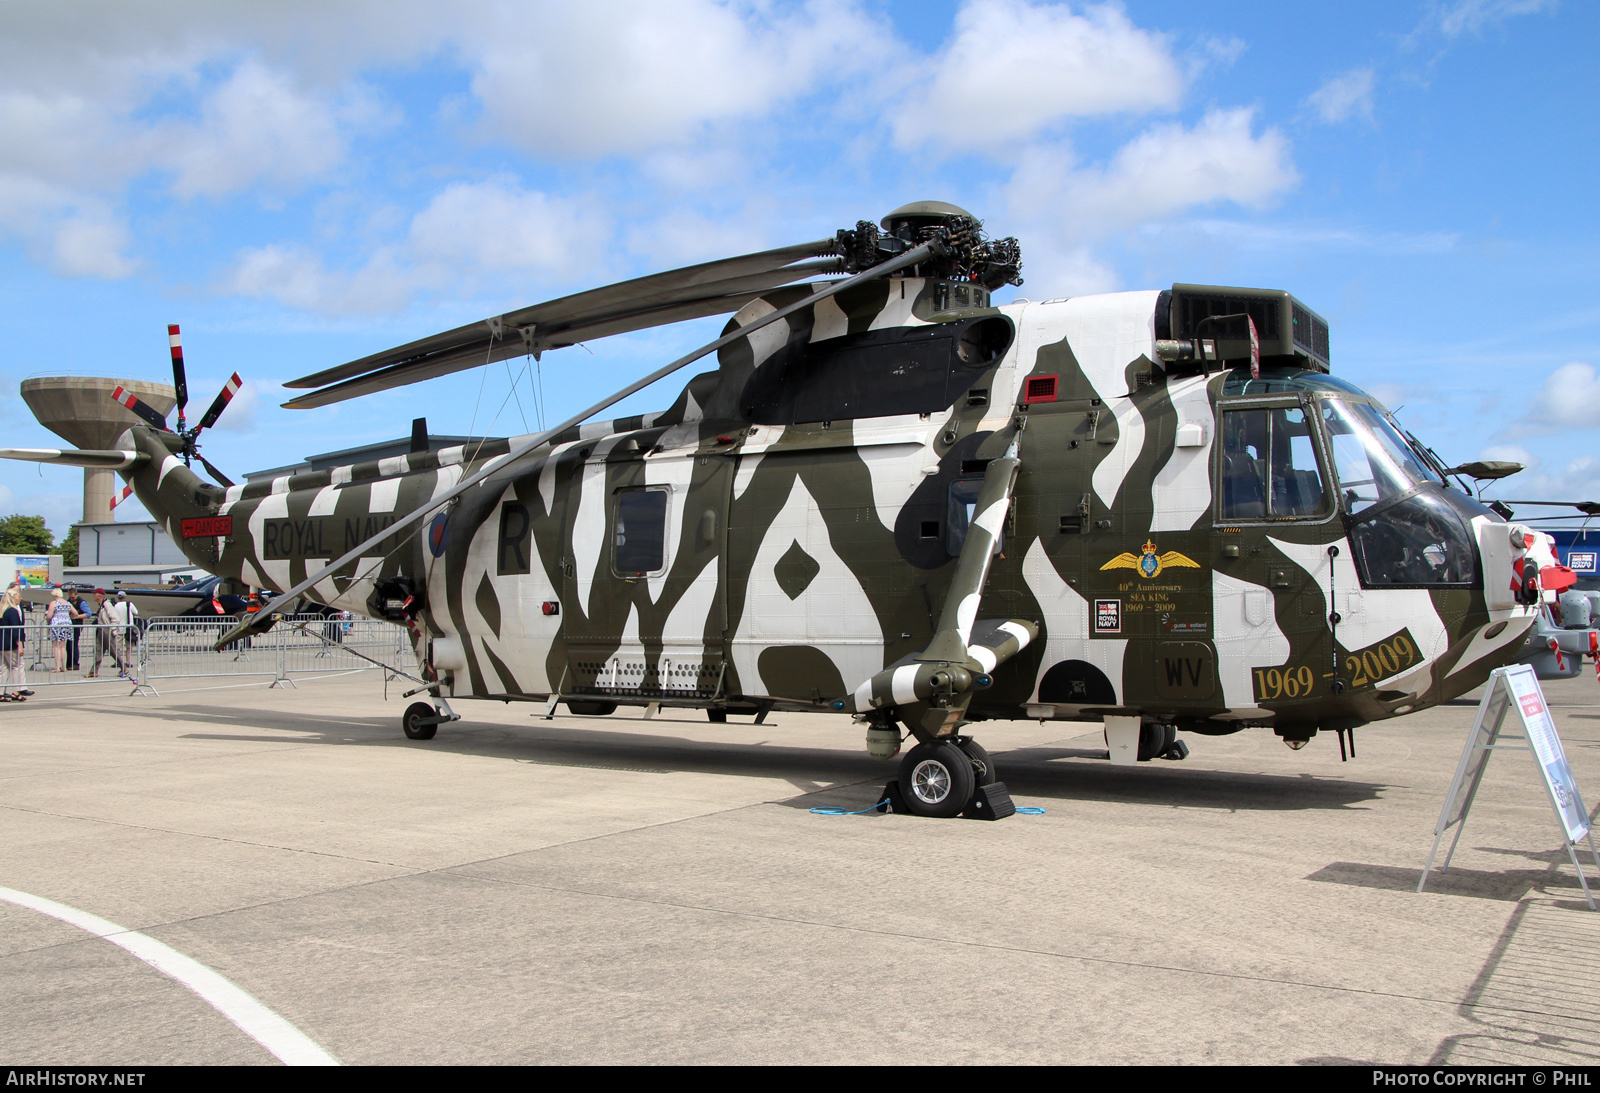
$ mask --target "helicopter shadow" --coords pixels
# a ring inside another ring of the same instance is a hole
[[[615,718],[593,718],[591,724],[539,721],[527,726],[464,723],[443,726],[432,740],[411,740],[397,734],[393,717],[324,717],[314,724],[299,722],[283,724],[281,732],[190,732],[182,739],[242,742],[418,749],[509,760],[518,764],[652,774],[690,773],[783,779],[805,796],[878,776],[883,768],[868,757],[831,749],[756,743],[730,743],[601,727],[593,722],[617,723]],[[232,714],[205,707],[169,709],[168,714],[219,727],[268,728],[259,712]],[[673,719],[656,717],[650,724],[669,727]]]
[[[521,764],[648,773],[690,773],[783,779],[802,795],[787,802],[803,808],[817,803],[804,798],[861,784],[881,784],[895,777],[898,765],[871,759],[863,753],[772,742],[719,741],[664,734],[674,719],[656,717],[654,733],[627,731],[610,718],[537,720],[526,726],[462,723],[444,726],[432,741],[412,741],[397,734],[393,717],[324,716],[313,722],[251,710],[234,712],[207,706],[182,706],[135,715],[246,730],[184,733],[182,739],[419,749],[510,760]],[[1158,761],[1131,768],[1110,766],[1104,750],[1032,747],[994,753],[1000,776],[1014,794],[1031,798],[1102,801],[1238,811],[1331,810],[1358,808],[1379,798],[1386,785],[1342,779],[1193,769]],[[877,803],[866,791],[858,808]],[[772,724],[772,737],[781,737],[781,727]]]
[[[1045,746],[995,752],[994,759],[1001,778],[1013,794],[1032,797],[1111,801],[1225,811],[1336,810],[1358,808],[1379,799],[1387,784],[1340,778],[1322,778],[1306,773],[1287,775],[1211,770],[1158,759],[1131,767],[1110,765],[1105,748],[1070,748]]]

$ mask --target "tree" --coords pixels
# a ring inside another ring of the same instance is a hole
[[[46,526],[44,517],[15,514],[0,519],[0,554],[46,555],[51,553],[54,543],[53,535]]]
[[[79,529],[75,524],[56,549],[63,557],[63,565],[74,567],[78,565],[79,543]]]

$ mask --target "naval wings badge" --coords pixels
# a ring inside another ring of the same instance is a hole
[[[1170,551],[1157,555],[1154,542],[1148,538],[1142,549],[1142,555],[1137,556],[1130,552],[1124,552],[1100,567],[1102,571],[1120,568],[1128,568],[1136,570],[1145,578],[1154,578],[1166,568],[1202,568],[1198,563],[1177,551]]]

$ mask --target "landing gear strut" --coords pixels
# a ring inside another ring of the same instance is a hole
[[[994,784],[998,780],[993,763],[985,749],[970,737],[962,737],[955,741],[956,745],[968,758],[973,768],[976,786],[980,787]]]

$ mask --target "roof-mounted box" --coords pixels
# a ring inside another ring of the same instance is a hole
[[[1170,370],[1182,370],[1190,361],[1197,370],[1209,363],[1248,364],[1251,355],[1247,317],[1255,323],[1263,363],[1292,364],[1329,373],[1329,329],[1326,321],[1284,290],[1274,290],[1175,283],[1170,291],[1160,294],[1155,313],[1156,340],[1169,344],[1157,347]]]

